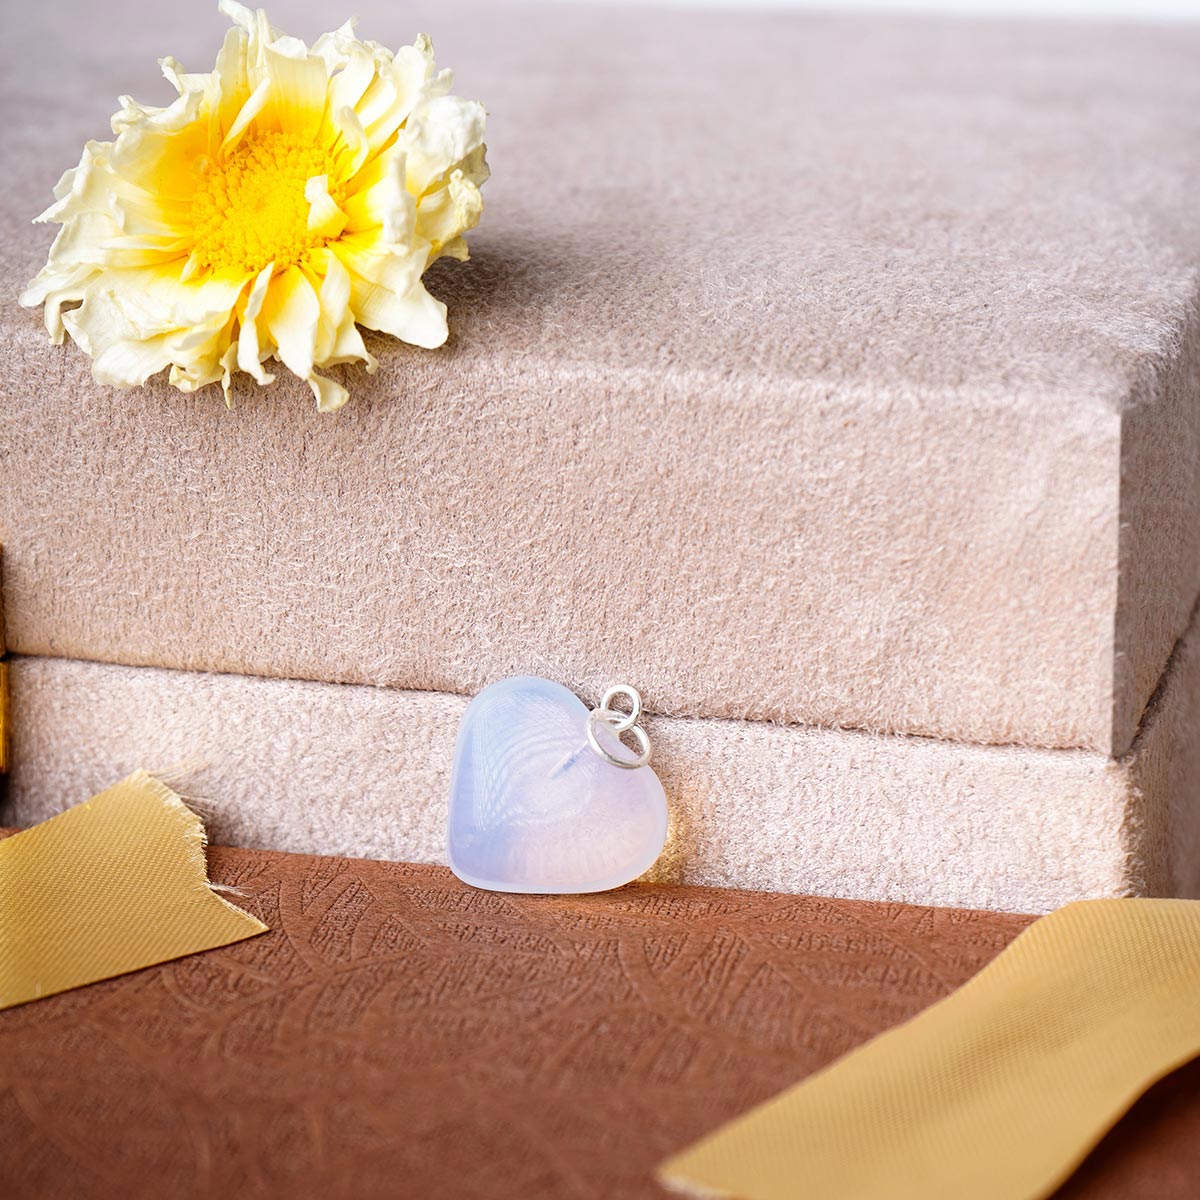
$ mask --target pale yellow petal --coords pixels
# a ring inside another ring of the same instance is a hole
[[[304,271],[293,268],[272,280],[263,307],[262,321],[276,345],[278,356],[293,373],[307,382],[313,392],[319,411],[334,411],[347,401],[349,393],[341,384],[317,373],[314,368],[319,342],[328,337],[328,329],[321,329],[328,319],[321,301],[337,302],[340,293],[348,292],[348,281],[340,281],[336,274],[326,276],[319,296]],[[332,365],[327,360],[321,365]]]
[[[303,41],[283,36],[266,47],[266,69],[271,84],[270,109],[278,128],[285,132],[311,132],[320,126],[327,100],[328,76],[324,61],[318,55],[310,55]]]
[[[319,320],[314,349],[314,363],[327,364],[334,352],[340,324],[351,315],[350,308],[351,291],[349,274],[342,262],[332,253],[326,249],[321,252],[320,263],[314,263],[314,267],[323,273],[319,285]]]
[[[224,136],[220,149],[226,154],[236,147],[245,135],[251,124],[262,112],[266,106],[271,94],[271,83],[269,79],[262,79],[246,97]]]
[[[279,36],[278,31],[271,27],[264,9],[252,10],[233,0],[218,0],[218,10],[229,19],[247,35],[247,69],[262,69],[266,47]]]
[[[461,243],[461,234],[477,225],[483,210],[482,196],[475,184],[464,178],[462,171],[454,171],[447,186],[424,197],[417,206],[415,228],[417,236],[431,243],[434,258],[443,253],[456,253],[455,242],[463,244],[461,253],[465,254],[465,243]]]
[[[357,251],[343,242],[333,248],[351,273],[352,302],[360,325],[387,333],[413,345],[432,348],[442,345],[449,336],[445,305],[428,294],[420,278],[427,255],[416,253],[404,256]]]
[[[364,130],[355,111],[349,107],[344,107],[337,114],[334,135],[330,142],[332,150],[338,156],[341,176],[347,180],[354,179],[368,161],[371,149]]]
[[[344,108],[353,108],[360,100],[376,76],[376,64],[370,55],[360,48],[356,48],[345,59],[337,74],[333,77],[330,89],[330,110],[337,112]]]
[[[216,60],[209,88],[209,143],[210,153],[222,144],[226,135],[251,93],[251,86],[248,80],[246,58],[248,41],[245,30],[235,27],[228,30]]]
[[[346,229],[352,233],[381,228],[384,241],[391,245],[404,246],[411,242],[417,218],[416,201],[406,187],[406,168],[404,152],[394,149],[380,158],[378,168],[373,163],[371,174],[378,175],[378,179],[349,196],[345,205],[347,220]]]
[[[333,412],[343,407],[349,398],[350,393],[344,386],[332,379],[319,375],[315,371],[310,373],[306,379],[316,398],[318,411],[325,412]]]
[[[23,307],[34,307],[44,303],[43,322],[54,345],[61,345],[64,339],[63,309],[82,300],[87,292],[87,285],[96,275],[96,268],[83,264],[57,269],[48,264],[20,295],[19,302]]]
[[[409,190],[419,197],[440,181],[446,179],[462,160],[481,146],[487,114],[481,104],[454,96],[441,96],[420,105],[405,128],[404,144],[407,151],[407,181]]]
[[[190,92],[203,92],[207,86],[210,76],[206,73],[186,73],[181,64],[172,56],[167,56],[159,60],[159,65],[164,77],[175,87],[179,95],[184,95]]]
[[[398,297],[388,317],[388,329],[393,335],[408,343],[429,349],[434,349],[444,344],[449,334],[446,305],[432,296],[425,288],[423,283],[419,283],[404,296]]]
[[[314,366],[321,367],[355,361],[363,361],[369,374],[377,368],[377,360],[367,351],[355,322],[355,314],[351,301],[351,282],[349,273],[339,258],[327,248],[312,257],[310,280],[317,287],[320,310],[314,353]]]
[[[448,89],[453,78],[447,71],[441,76],[436,76],[433,45],[428,35],[420,34],[412,45],[400,48],[395,55],[393,67],[393,79],[403,104],[407,105],[405,116],[412,111],[424,92],[437,80],[437,87]]]
[[[260,320],[276,347],[277,355],[293,374],[306,379],[312,370],[320,308],[317,295],[302,271],[294,266],[273,279],[265,297]]]
[[[231,338],[230,343],[221,357],[220,362],[221,371],[220,380],[225,401],[227,407],[232,407],[232,377],[237,365],[239,344],[236,339]]]
[[[322,238],[336,238],[347,225],[347,215],[329,195],[327,175],[311,177],[306,183],[304,196],[310,207],[307,225],[308,234]]]
[[[236,348],[232,343],[232,336],[235,323],[235,315],[231,311],[224,323],[213,330],[193,347],[190,356],[186,362],[173,361],[168,379],[171,385],[186,393],[193,392],[212,383],[223,381],[227,375],[226,360],[229,355],[236,356]]]
[[[253,10],[234,0],[218,0],[218,11],[229,19],[235,26],[240,28],[248,34],[253,32],[255,28],[255,15]]]
[[[239,369],[251,375],[261,385],[273,382],[274,376],[266,373],[261,364],[264,354],[260,346],[257,324],[274,270],[273,264],[269,264],[256,277],[239,313],[240,323],[239,337],[237,345],[237,364]]]
[[[101,383],[121,387],[140,386],[152,375],[174,363],[194,365],[203,349],[227,323],[242,284],[234,276],[216,276],[195,285],[177,285],[171,272],[156,267],[105,273],[103,284],[89,289],[80,307],[63,314],[63,322],[74,340],[93,357],[93,376]],[[163,291],[171,291],[174,304],[163,304]]]

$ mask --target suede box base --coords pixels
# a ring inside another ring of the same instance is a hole
[[[1118,761],[1092,751],[961,745],[937,740],[711,719],[650,718],[648,727],[672,813],[669,846],[649,877],[657,880],[1040,913],[1078,898],[1127,895],[1200,896],[1200,641],[1193,627],[1177,649],[1130,752]],[[452,747],[467,699],[454,695],[90,663],[63,659],[17,657],[11,662],[14,768],[3,820],[25,826],[82,800],[138,767],[183,775],[182,790],[197,802],[214,840],[277,849],[441,863]]]

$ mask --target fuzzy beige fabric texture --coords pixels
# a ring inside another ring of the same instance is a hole
[[[430,287],[451,306],[452,344],[435,354],[375,340],[379,374],[345,373],[356,397],[337,418],[318,417],[303,386],[244,387],[231,415],[214,391],[186,399],[162,386],[127,395],[96,388],[80,350],[47,346],[36,314],[2,307],[0,523],[11,649],[26,654],[465,693],[507,673],[545,673],[589,694],[618,679],[636,682],[659,713],[800,723],[1125,753],[1200,584],[1200,431],[1196,402],[1200,29],[1074,24],[433,5],[356,2],[363,34],[394,44],[428,28],[464,92],[487,100],[493,176],[472,262],[436,268]],[[6,120],[0,266],[12,292],[38,268],[49,238],[26,225],[122,91],[166,100],[154,59],[171,51],[197,70],[211,61],[223,24],[204,4],[151,7],[115,0],[103,6],[23,5],[8,16],[1,74]],[[313,0],[281,0],[271,11],[279,25],[309,37],[344,16]]]
[[[1078,898],[1126,895],[1200,895],[1200,738],[1200,637],[1194,627],[1181,642],[1129,754],[1116,763],[1095,751],[965,745],[930,739],[709,719],[651,718],[648,725],[671,808],[671,836],[652,877],[668,881],[1041,913]],[[281,849],[441,863],[453,743],[466,699],[445,694],[109,665],[45,658],[17,658],[12,664],[15,766],[4,823],[31,824],[97,791],[139,765],[185,775],[173,783],[197,802],[214,841]]]

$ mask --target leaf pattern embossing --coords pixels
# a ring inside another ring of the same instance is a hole
[[[990,960],[1030,918],[648,884],[582,897],[509,896],[470,890],[441,868],[213,848],[209,874],[272,928],[262,937],[0,1013],[0,1192],[6,1199],[131,1197],[322,1197],[516,1200],[661,1197],[650,1172],[664,1156],[944,995]],[[1174,1200],[1188,1194],[1146,1167],[1146,1155],[1170,1153],[1199,1168],[1200,1101],[1165,1104],[1155,1093],[1101,1147],[1102,1176],[1083,1171],[1064,1193],[1075,1197]],[[1158,1123],[1139,1141],[1119,1138],[1149,1103]]]

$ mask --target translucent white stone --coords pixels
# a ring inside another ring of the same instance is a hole
[[[488,687],[469,704],[460,727],[452,773],[448,833],[449,862],[455,874],[470,885],[491,890],[531,893],[586,893],[616,888],[643,874],[659,856],[667,835],[667,805],[662,785],[649,765],[630,770],[608,763],[589,746],[586,729],[589,709],[564,686],[541,678],[517,676]],[[606,751],[629,762],[637,756],[601,721],[595,734]]]

